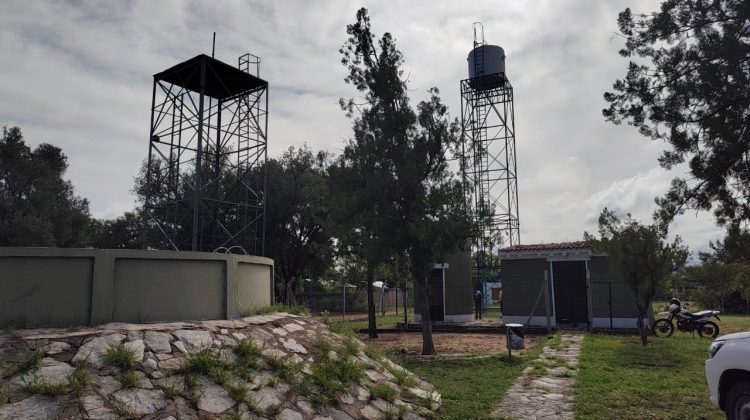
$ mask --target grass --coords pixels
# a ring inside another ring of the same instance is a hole
[[[106,406],[115,413],[118,419],[133,419],[137,418],[124,402],[113,399],[109,399],[102,397],[100,397]]]
[[[386,368],[388,372],[392,374],[396,379],[399,385],[408,388],[413,387],[416,383],[415,378],[406,370],[394,365],[386,364]]]
[[[368,342],[365,346],[364,352],[366,356],[375,361],[380,361],[385,354],[382,349],[373,344]]]
[[[530,376],[538,377],[546,375],[548,372],[547,367],[542,361],[538,360],[534,360],[530,362],[530,366],[532,367],[531,371],[529,373]]]
[[[346,337],[343,344],[341,348],[341,352],[342,356],[357,356],[359,352],[359,346],[353,337]]]
[[[255,369],[259,368],[261,357],[261,351],[248,339],[243,339],[234,347],[233,352],[238,356],[238,360],[234,368],[235,375],[248,381],[252,380],[252,375]]]
[[[396,391],[390,386],[384,383],[376,383],[369,386],[369,390],[372,399],[382,398],[387,401],[391,402],[395,401],[396,397]]]
[[[166,398],[171,399],[180,394],[179,384],[174,380],[172,380],[163,388],[162,389],[166,397]]]
[[[346,321],[340,319],[336,320],[336,316],[332,314],[329,318],[328,324],[331,330],[340,334],[349,335],[356,333],[361,329],[365,329],[368,328],[367,314],[363,314],[363,319],[351,320]],[[377,328],[395,328],[397,323],[403,322],[404,318],[403,313],[397,314],[388,314],[384,316],[380,316],[376,314],[376,322]],[[408,319],[412,318],[413,311],[409,311]]]
[[[178,373],[190,374],[194,375],[201,374],[209,377],[219,384],[224,385],[228,383],[232,376],[232,364],[222,359],[217,351],[207,348],[194,353],[190,354],[182,361],[182,365],[178,369]]]
[[[127,388],[135,388],[139,386],[140,381],[138,376],[134,370],[128,370],[121,375],[120,381],[123,386]]]
[[[198,381],[198,377],[195,373],[189,372],[185,372],[185,387],[187,390],[189,399],[194,405],[198,405],[200,401],[201,395],[201,389],[200,385]]]
[[[69,392],[65,383],[51,382],[39,377],[35,376],[24,381],[21,388],[26,392],[37,394],[41,394],[55,396],[63,395]]]
[[[263,306],[265,307],[247,309],[241,312],[241,316],[246,317],[257,315],[267,314],[280,312],[284,312],[297,315],[306,315],[310,313],[307,307],[301,306],[296,305],[286,306],[282,304],[274,304],[276,305]]]
[[[311,398],[311,402],[317,406],[327,405],[340,393],[345,391],[353,383],[360,381],[364,375],[364,368],[359,361],[349,356],[357,355],[359,351],[352,348],[357,344],[352,341],[346,341],[339,348],[334,348],[333,344],[322,336],[317,336],[315,352],[320,355],[321,361],[312,367],[310,377],[312,384],[320,388],[320,392]],[[336,351],[339,357],[335,359],[330,357],[331,350]],[[303,387],[308,388],[311,384],[303,382]]]
[[[402,366],[422,377],[436,387],[437,392],[441,394],[443,404],[439,413],[440,418],[449,419],[470,419],[487,418],[492,409],[499,403],[507,389],[528,364],[538,356],[541,351],[541,344],[519,355],[515,355],[509,360],[506,354],[487,357],[479,357],[452,359],[440,359],[429,361],[407,358],[400,362]]]
[[[4,370],[2,377],[7,378],[19,374],[24,374],[38,370],[41,366],[41,361],[44,356],[44,352],[40,349],[36,349],[35,351],[31,352],[18,362],[12,363]]]
[[[103,361],[107,366],[116,367],[125,370],[131,370],[136,367],[137,361],[134,352],[121,345],[116,346],[111,346],[107,348],[103,356]]]
[[[78,364],[73,372],[67,376],[67,386],[70,392],[76,395],[80,394],[91,382],[91,378],[85,368],[85,364]]]
[[[578,368],[575,395],[576,419],[622,418],[623,413],[632,418],[724,418],[724,414],[710,404],[704,369],[707,349],[711,341],[688,333],[677,332],[670,338],[649,337],[648,347],[642,347],[638,336],[587,334],[583,342]],[[750,317],[732,315],[721,317],[720,328],[723,334],[750,329]]]
[[[227,388],[230,397],[236,402],[241,403],[247,400],[249,389],[245,383],[239,382],[234,384],[230,384]]]

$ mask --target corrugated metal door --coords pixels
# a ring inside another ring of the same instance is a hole
[[[585,261],[559,261],[553,263],[553,273],[556,320],[557,323],[588,323],[588,304],[586,286],[586,265]]]
[[[431,293],[429,301],[430,303],[430,317],[432,321],[444,321],[444,303],[443,292],[444,288],[443,283],[444,278],[443,275],[443,268],[433,269],[430,274],[430,285]]]

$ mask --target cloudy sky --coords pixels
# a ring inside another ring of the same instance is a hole
[[[210,54],[212,32],[217,31],[216,57],[232,64],[246,51],[262,57],[261,74],[270,84],[269,155],[276,156],[290,146],[308,145],[338,154],[351,132],[350,122],[337,105],[339,97],[350,97],[356,92],[342,80],[346,76],[337,51],[346,38],[345,25],[353,21],[357,8],[368,7],[375,33],[391,32],[405,56],[413,103],[425,98],[427,89],[437,85],[455,117],[460,115],[459,80],[467,77],[466,57],[472,46],[472,22],[483,21],[488,43],[501,45],[507,54],[507,74],[514,87],[521,232],[522,243],[580,240],[583,230],[594,230],[597,216],[604,206],[650,221],[654,197],[665,191],[676,172],[664,172],[655,161],[664,144],[643,139],[632,127],[607,124],[600,113],[605,104],[601,96],[626,69],[627,62],[616,53],[623,41],[614,35],[617,14],[627,6],[642,13],[658,10],[659,1],[614,0],[593,2],[589,0],[489,1],[234,1],[45,1],[5,0],[0,17],[0,53],[3,77],[0,83],[0,124],[21,126],[30,145],[46,142],[61,146],[71,162],[68,174],[79,194],[89,198],[94,216],[111,218],[133,208],[132,181],[146,155],[152,75],[202,52]],[[707,248],[708,241],[722,236],[709,214],[688,213],[676,220],[672,227],[694,250]]]

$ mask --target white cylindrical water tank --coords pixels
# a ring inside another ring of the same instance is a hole
[[[472,79],[478,77],[501,73],[505,73],[505,54],[503,48],[493,45],[481,45],[473,49],[469,54],[467,58],[468,62],[469,78]]]

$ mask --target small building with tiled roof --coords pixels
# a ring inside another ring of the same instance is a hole
[[[500,276],[503,286],[503,299],[502,308],[504,324],[517,323],[534,326],[546,326],[549,318],[550,326],[574,325],[590,328],[637,328],[637,312],[635,294],[610,267],[606,253],[595,253],[585,241],[515,245],[500,250],[501,266]]]

